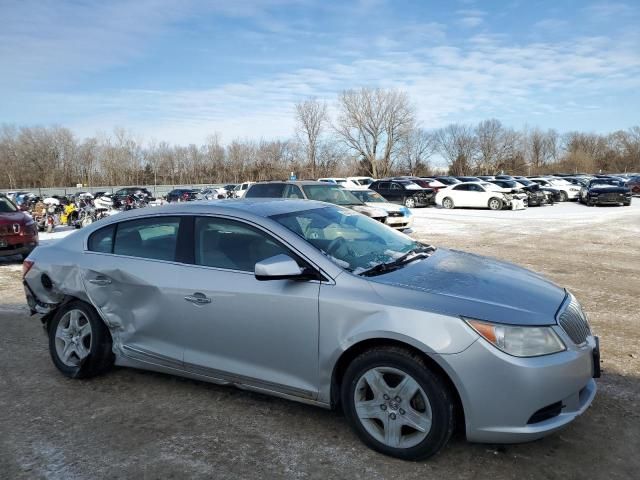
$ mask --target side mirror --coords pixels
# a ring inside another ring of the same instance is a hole
[[[304,269],[300,268],[296,261],[287,255],[280,254],[266,259],[255,264],[254,272],[256,279],[262,281],[271,280],[294,279],[308,279],[309,275]]]

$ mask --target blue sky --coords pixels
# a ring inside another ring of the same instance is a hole
[[[473,122],[494,117],[513,127],[538,126],[566,131],[574,129],[605,132],[640,124],[640,2],[570,1],[462,1],[376,0],[342,1],[282,0],[168,1],[0,0],[0,123],[69,126],[82,138],[121,125],[146,140],[166,140],[173,143],[201,143],[216,131],[225,143],[235,138],[289,137],[293,132],[293,103],[313,95],[332,103],[340,90],[365,86],[398,88],[408,91],[424,128],[437,128],[452,122]]]

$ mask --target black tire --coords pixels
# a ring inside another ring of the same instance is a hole
[[[568,194],[564,191],[560,191],[559,194],[559,201],[564,202],[568,201]]]
[[[489,199],[488,205],[489,209],[494,210],[500,210],[504,207],[503,202],[501,199],[493,197]]]
[[[445,197],[442,202],[443,207],[447,209],[454,209],[455,207],[455,205],[453,201],[450,197]]]
[[[115,357],[112,351],[112,341],[111,336],[106,326],[94,308],[85,302],[74,300],[60,307],[48,324],[49,350],[54,365],[66,376],[72,378],[90,378],[105,373],[110,370],[113,365]],[[59,324],[65,315],[73,310],[81,310],[91,326],[91,339],[89,353],[77,366],[70,366],[63,362],[57,353],[56,344],[56,332]]]
[[[631,205],[631,201],[627,202],[625,202],[624,201],[623,206],[629,206]]]
[[[412,197],[406,197],[403,203],[407,208],[414,208],[416,207],[416,203],[414,198]]]
[[[402,348],[389,346],[375,348],[365,352],[354,359],[346,370],[341,387],[341,402],[344,413],[358,437],[370,448],[386,455],[406,460],[422,460],[437,454],[448,442],[454,430],[454,402],[450,391],[443,379],[429,368],[422,357]],[[413,377],[427,395],[432,414],[431,427],[426,437],[418,444],[409,448],[393,448],[377,440],[364,427],[355,410],[355,399],[356,387],[360,378],[368,371],[376,367],[389,367],[400,370]]]

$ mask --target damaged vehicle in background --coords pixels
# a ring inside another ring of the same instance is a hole
[[[624,182],[610,178],[594,178],[588,182],[588,184],[581,189],[579,200],[588,206],[601,205],[618,205],[631,206],[632,194],[630,189]]]
[[[378,180],[372,183],[369,188],[377,192],[389,202],[401,204],[408,208],[425,207],[434,204],[435,191],[430,188],[424,188],[410,180],[397,180],[385,179],[383,180]]]
[[[451,209],[459,207],[484,208],[488,208],[492,210],[502,210],[503,208],[518,209],[522,209],[526,207],[524,200],[520,196],[525,194],[519,194],[517,198],[512,194],[503,192],[503,189],[493,184],[486,182],[465,182],[449,186],[439,191],[435,198],[436,204],[447,209]]]
[[[87,378],[108,372],[114,364],[168,373],[261,392],[326,408],[341,408],[359,438],[374,450],[403,459],[414,460],[431,457],[447,444],[457,424],[471,442],[509,443],[531,441],[563,428],[589,407],[596,393],[595,377],[599,377],[599,349],[580,304],[571,293],[536,274],[515,265],[467,253],[426,245],[352,210],[317,201],[249,199],[241,201],[187,202],[125,212],[71,233],[64,241],[37,248],[23,264],[25,292],[32,311],[43,315],[52,361],[59,371],[71,378]],[[133,382],[127,389],[142,389],[145,385]]]
[[[538,185],[531,181],[532,185],[527,186],[516,180],[507,180],[495,179],[488,182],[494,184],[503,189],[504,192],[510,192],[514,194],[525,195],[525,197],[519,197],[524,199],[528,207],[535,206],[539,206],[548,203],[547,196],[544,192],[540,191],[539,185]]]
[[[387,202],[379,193],[372,190],[367,189],[365,190],[349,190],[352,194],[367,205],[374,208],[383,209],[388,215],[385,223],[390,226],[397,229],[402,230],[411,228],[413,224],[413,215],[408,207]]]

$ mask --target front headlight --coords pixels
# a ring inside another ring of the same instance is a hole
[[[486,340],[500,350],[510,355],[518,357],[531,357],[545,355],[560,352],[566,350],[566,346],[564,344],[551,327],[539,326],[523,326],[499,324],[467,318],[464,318],[465,322]]]

